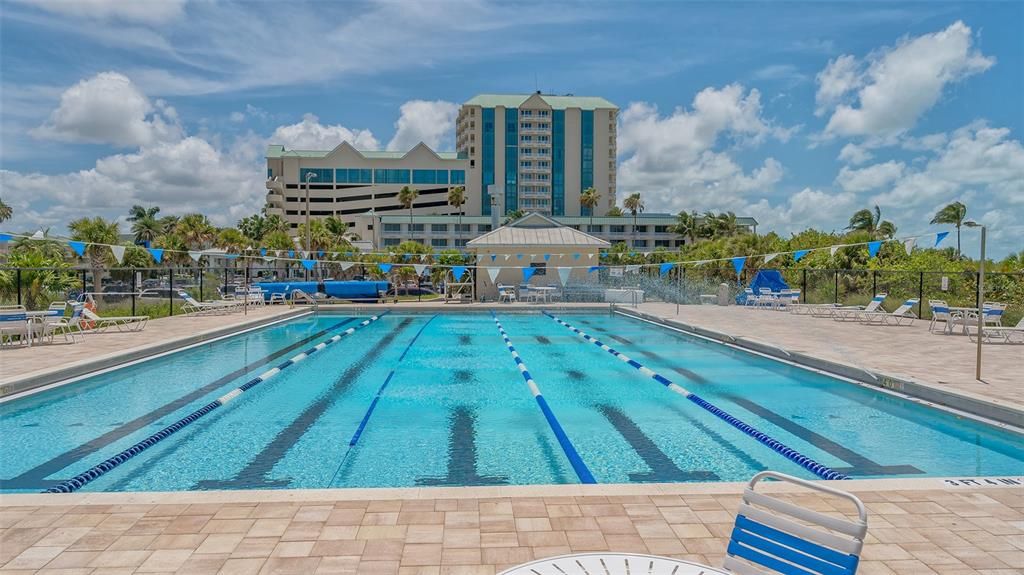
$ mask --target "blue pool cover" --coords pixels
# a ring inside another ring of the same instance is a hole
[[[268,301],[272,293],[283,293],[290,299],[292,290],[299,289],[309,294],[320,292],[334,298],[351,300],[360,299],[377,299],[380,291],[387,292],[390,287],[390,283],[386,281],[333,281],[329,280],[322,282],[309,281],[289,282],[262,282],[254,284],[264,290],[264,296]]]

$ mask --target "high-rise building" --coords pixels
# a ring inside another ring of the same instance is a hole
[[[600,195],[600,202],[594,210],[600,216],[616,203],[616,128],[618,108],[602,97],[558,96],[538,93],[514,95],[481,94],[472,98],[462,106],[457,119],[456,147],[459,155],[469,159],[467,180],[473,181],[475,194],[468,197],[467,213],[489,215],[493,209],[489,193],[496,196],[494,204],[501,214],[517,210],[557,216],[589,216],[591,210],[580,205],[582,191],[593,186]]]

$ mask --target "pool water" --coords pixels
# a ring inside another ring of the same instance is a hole
[[[114,491],[490,485],[573,483],[579,479],[503,341],[490,313],[408,314],[390,313],[284,370],[86,484],[82,491]],[[1018,435],[879,392],[619,315],[602,313],[558,316],[796,451],[852,478],[1005,475],[1024,474],[1024,448]],[[84,472],[295,355],[367,319],[321,312],[116,370],[0,405],[0,491],[38,492]],[[498,318],[571,444],[599,483],[713,481],[741,481],[766,468],[814,479],[812,473],[540,313],[498,313]]]

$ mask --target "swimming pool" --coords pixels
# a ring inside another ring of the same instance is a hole
[[[766,468],[813,479],[816,475],[750,432],[658,383],[647,372],[586,341],[547,314],[498,312],[496,318],[487,313],[387,314],[379,317],[314,314],[105,373],[0,405],[0,491],[35,492],[54,487],[113,458],[219,398],[232,399],[131,454],[80,487],[84,491],[107,491],[494,485],[572,483],[582,480],[573,453],[598,483],[707,481],[740,481]],[[1024,473],[1024,454],[1019,435],[830,377],[615,314],[560,313],[558,318],[598,339],[793,452],[852,478],[1011,475]],[[270,369],[321,342],[332,342],[277,372]],[[272,375],[238,395],[228,393],[267,372]],[[527,377],[543,395],[547,414],[533,397]]]

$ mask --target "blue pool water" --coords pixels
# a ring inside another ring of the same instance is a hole
[[[284,370],[86,484],[83,491],[109,491],[536,484],[577,482],[577,476],[488,313],[388,314]],[[560,317],[798,452],[852,478],[1001,475],[1024,474],[1024,448],[1017,435],[872,390],[617,315],[569,314]],[[0,491],[37,492],[85,472],[293,356],[367,319],[325,313],[301,318],[113,371],[0,405]],[[539,313],[498,313],[500,321],[572,445],[599,483],[745,480],[761,469],[772,469],[809,478],[814,474]]]

